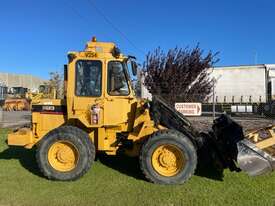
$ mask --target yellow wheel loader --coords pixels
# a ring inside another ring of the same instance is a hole
[[[180,184],[186,182],[194,173],[199,158],[209,162],[220,169],[228,168],[234,171],[240,171],[239,167],[255,174],[260,174],[274,169],[273,159],[266,159],[265,154],[259,154],[245,143],[242,128],[224,114],[214,122],[212,131],[205,133],[200,133],[196,131],[185,117],[159,97],[154,97],[151,102],[136,98],[130,82],[130,70],[135,76],[137,72],[137,65],[134,57],[122,55],[114,43],[98,42],[93,37],[92,41],[88,42],[84,51],[68,53],[68,63],[64,68],[64,75],[65,95],[64,99],[43,99],[37,104],[32,104],[32,123],[30,128],[23,128],[8,134],[8,146],[22,146],[29,149],[35,146],[37,151],[36,156],[37,162],[41,171],[47,178],[55,180],[76,180],[85,174],[93,163],[97,152],[103,152],[109,155],[114,155],[121,153],[135,157],[139,157],[141,170],[150,182],[162,184]],[[249,164],[255,160],[254,168]],[[239,165],[235,164],[239,159]]]
[[[30,103],[26,97],[27,89],[28,88],[20,87],[12,87],[11,89],[11,93],[8,94],[7,97],[4,102],[3,109],[5,111],[18,111],[29,110],[30,108]]]
[[[39,86],[38,91],[39,92],[34,92],[34,93],[29,91],[26,95],[26,98],[30,100],[31,103],[30,107],[34,104],[39,104],[42,98],[43,99],[56,99],[56,88],[48,84],[43,84]]]

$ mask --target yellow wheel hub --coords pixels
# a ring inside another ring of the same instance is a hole
[[[56,170],[62,172],[67,172],[73,170],[76,166],[79,159],[79,153],[77,149],[71,142],[65,141],[58,141],[51,145],[48,152],[48,160],[51,166]]]
[[[152,165],[155,171],[161,175],[164,176],[169,177],[177,175],[184,167],[186,162],[185,157],[183,153],[177,146],[168,144],[166,144],[160,146],[156,148],[152,155]]]

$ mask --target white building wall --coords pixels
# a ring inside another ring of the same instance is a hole
[[[152,95],[144,85],[144,77],[145,79],[144,75],[139,74],[141,75],[139,75],[141,86],[141,98],[147,99],[151,100],[152,99]]]
[[[212,73],[210,73],[210,77],[216,78],[215,89],[215,100],[220,103],[241,103],[239,102],[247,103],[251,102],[255,103],[266,102],[267,98],[266,92],[267,90],[267,76],[266,69],[264,65],[258,65],[254,66],[246,66],[224,67],[217,67],[212,69]]]
[[[42,78],[35,77],[31,75],[25,75],[6,73],[0,73],[0,81],[8,87],[24,87],[34,91],[38,89],[39,85],[44,84],[46,80],[40,79]]]
[[[268,65],[269,80],[271,83],[271,91],[272,99],[275,100],[275,66],[274,64],[272,65]]]

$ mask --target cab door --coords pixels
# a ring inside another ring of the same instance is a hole
[[[103,71],[103,62],[99,60],[78,60],[75,64],[75,93],[73,101],[73,108],[74,112],[78,119],[88,127],[91,123],[91,107],[96,104],[100,103],[103,98],[103,87],[102,83]],[[103,119],[101,118],[97,125],[93,126],[99,126],[103,123]],[[102,106],[99,114],[103,115]]]
[[[105,98],[104,105],[104,125],[109,126],[117,126],[121,124],[129,125],[133,121],[133,117],[135,109],[136,100],[132,91],[131,91],[129,79],[125,62],[117,61],[110,61],[106,63],[107,71],[107,75],[106,79],[107,85]]]

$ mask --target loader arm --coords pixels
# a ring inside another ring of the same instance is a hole
[[[158,125],[162,125],[170,129],[174,129],[181,132],[190,138],[191,141],[197,146],[199,142],[198,141],[197,137],[199,136],[199,132],[193,127],[191,123],[187,118],[172,107],[167,103],[166,103],[164,99],[158,96],[154,96],[151,103],[150,104],[150,115],[154,121],[156,126]]]
[[[156,125],[160,124],[170,129],[175,129],[179,131],[188,136],[195,146],[200,157],[204,157],[202,161],[206,161],[204,156],[208,156],[208,160],[215,164],[218,170],[228,168],[233,171],[239,171],[239,170],[235,163],[237,159],[237,143],[244,138],[242,127],[235,122],[227,116],[223,115],[215,120],[211,131],[207,133],[201,133],[196,130],[192,125],[188,119],[182,114],[177,111],[167,103],[166,104],[165,100],[158,96],[154,96],[150,105],[151,115]]]

